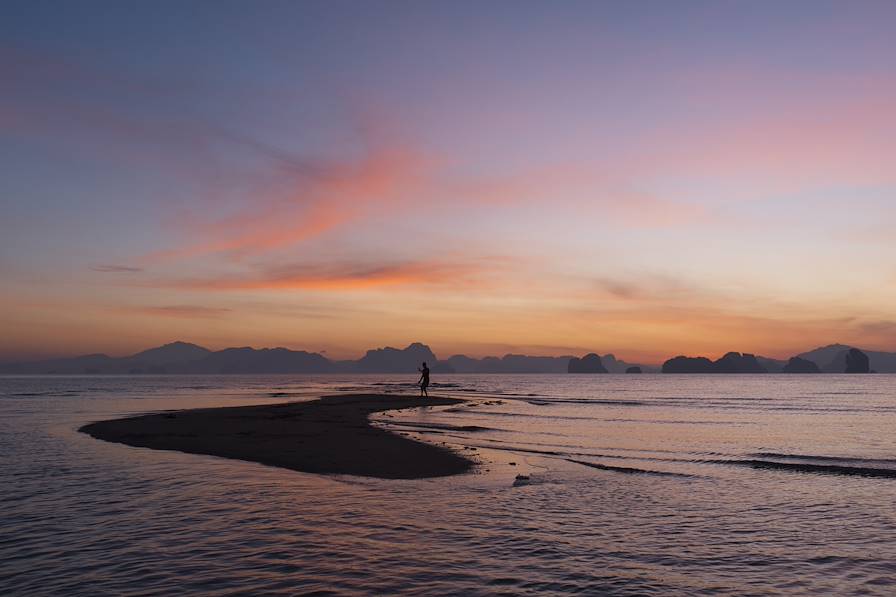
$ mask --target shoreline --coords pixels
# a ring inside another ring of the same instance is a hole
[[[424,398],[377,394],[325,395],[314,401],[263,405],[181,410],[94,422],[80,427],[78,431],[100,440],[132,446],[241,460],[315,474],[341,474],[390,479],[419,479],[447,476],[469,472],[476,463],[447,448],[417,441],[371,425],[368,416],[374,412],[431,406],[446,406],[465,402],[454,398]]]

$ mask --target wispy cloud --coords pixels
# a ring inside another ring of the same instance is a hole
[[[657,300],[667,302],[676,301],[680,299],[693,299],[696,295],[701,293],[694,285],[686,282],[682,279],[673,276],[654,274],[643,274],[638,276],[620,277],[599,277],[593,280],[595,286],[597,290],[614,298],[626,301],[638,301]]]
[[[329,291],[357,291],[384,288],[433,286],[452,287],[472,287],[483,283],[481,274],[494,268],[478,263],[435,262],[406,262],[375,265],[360,263],[346,263],[298,264],[268,268],[236,275],[228,275],[210,278],[179,279],[162,284],[182,289],[218,291],[241,290],[306,290]]]
[[[240,258],[304,241],[363,218],[367,215],[410,203],[421,196],[427,176],[428,161],[421,153],[402,147],[375,146],[359,160],[304,161],[283,156],[276,157],[276,161],[287,164],[273,190],[249,198],[244,208],[233,216],[192,225],[190,234],[202,238],[200,242],[157,252],[146,257],[150,262],[191,257],[213,253],[222,253],[232,258]]]
[[[607,162],[589,162],[584,160],[579,162],[558,163],[505,174],[453,180],[446,183],[449,194],[465,199],[470,206],[505,206],[509,208],[528,203],[538,204],[549,203],[556,209],[573,208],[579,213],[585,212],[630,228],[667,228],[708,222],[713,218],[702,205],[679,199],[664,198],[635,189],[638,175],[619,169],[619,165]]]
[[[880,320],[878,321],[865,322],[858,325],[859,332],[878,338],[888,338],[896,349],[896,321],[890,320]]]
[[[116,264],[99,264],[95,265],[91,265],[89,269],[96,272],[109,273],[137,273],[145,271],[140,267]]]
[[[141,306],[119,307],[114,308],[115,311],[154,316],[189,319],[218,319],[231,313],[233,309],[218,307],[211,307],[195,305],[164,305],[162,306]]]

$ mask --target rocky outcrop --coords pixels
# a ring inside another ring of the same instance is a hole
[[[664,362],[662,369],[662,373],[714,373],[716,372],[712,361],[704,357],[695,357],[677,356]]]
[[[572,357],[568,362],[567,373],[608,373],[601,360],[600,356],[594,353],[590,353],[581,358]]]
[[[730,373],[767,373],[766,369],[759,363],[754,355],[747,353],[730,352],[714,362],[704,357],[694,357],[678,356],[668,360],[663,364],[662,373],[702,373],[707,374]]]
[[[642,370],[640,366],[630,366],[632,367],[628,367],[625,371],[626,374],[641,374]]]
[[[870,373],[870,362],[868,356],[860,350],[855,348],[850,348],[846,355],[846,362],[845,373]]]
[[[398,349],[390,347],[368,350],[364,357],[354,363],[353,370],[360,372],[416,372],[423,361],[432,365],[438,360],[427,345],[420,343],[413,343],[403,349]]]
[[[729,352],[713,363],[715,373],[767,373],[766,369],[761,366],[753,354],[733,352]]]
[[[817,374],[821,372],[818,366],[815,362],[798,357],[791,357],[781,372],[791,374]]]

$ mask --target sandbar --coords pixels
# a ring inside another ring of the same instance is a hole
[[[475,463],[445,447],[422,442],[370,425],[369,414],[389,410],[454,405],[465,401],[459,399],[439,397],[424,398],[376,394],[326,395],[314,401],[267,405],[197,409],[157,413],[91,423],[78,430],[97,439],[134,446],[243,460],[304,472],[322,474],[340,474],[393,479],[417,479],[448,476],[468,472]]]

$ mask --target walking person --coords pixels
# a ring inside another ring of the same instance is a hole
[[[425,361],[422,364],[422,368],[417,370],[421,373],[421,377],[418,383],[420,386],[421,393],[421,397],[428,397],[428,393],[427,389],[430,382],[430,371]]]

